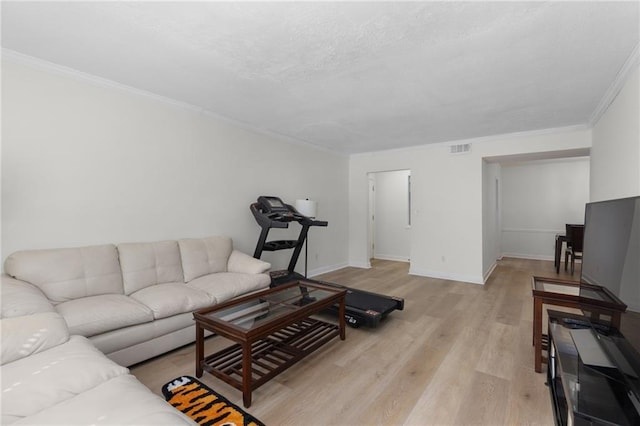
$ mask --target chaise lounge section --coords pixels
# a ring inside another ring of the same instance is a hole
[[[55,312],[46,312],[2,319],[2,410],[1,425],[42,425],[46,424],[71,425],[165,425],[194,424],[191,420],[148,389],[133,376],[128,373],[128,369],[116,364],[95,348],[87,338],[80,336],[70,336],[68,328],[62,316]]]

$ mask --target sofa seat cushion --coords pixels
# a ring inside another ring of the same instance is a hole
[[[3,421],[32,415],[95,387],[115,377],[129,373],[127,369],[111,361],[92,345],[86,338],[72,335],[66,343],[2,366],[2,411]]]
[[[4,269],[7,274],[17,279],[31,283],[39,288],[54,304],[85,297],[106,294],[123,294],[122,276],[116,248],[113,244],[85,247],[57,249],[19,251],[8,256],[5,262]]]
[[[123,363],[118,359],[111,357],[111,353],[123,351],[125,352],[134,347],[148,344],[149,350],[134,350],[136,357],[142,355],[146,352],[154,354],[146,357],[138,358],[137,362],[170,350],[190,342],[181,343],[181,341],[175,341],[169,336],[180,330],[189,329],[189,333],[192,343],[195,339],[195,327],[193,314],[190,312],[182,314],[176,315],[150,322],[114,330],[90,337],[90,341],[103,353],[121,365],[129,366],[134,363]],[[162,338],[167,338],[170,344],[165,350],[159,353],[157,341]]]
[[[246,274],[227,272],[220,273],[210,274],[190,281],[187,285],[204,291],[208,293],[216,299],[218,304],[233,298],[251,292],[268,288],[271,281],[269,274]]]
[[[188,282],[196,278],[209,274],[219,272],[226,272],[229,258],[233,249],[232,239],[224,236],[215,236],[201,239],[182,239],[178,241],[184,275],[184,281]]]
[[[118,245],[118,249],[123,278],[125,294],[129,295],[146,287],[163,283],[182,282],[184,278],[179,247],[177,241],[160,241],[147,243],[124,243]]]
[[[191,312],[198,309],[210,306],[216,303],[216,299],[211,295],[206,292],[196,288],[187,286],[185,283],[171,283],[159,284],[144,288],[130,295],[130,297],[147,306],[153,313],[154,319],[159,319],[187,312]]]
[[[1,364],[3,365],[62,344],[69,340],[68,328],[64,319],[57,312],[46,312],[32,315],[2,319],[0,322],[1,342]]]
[[[133,375],[127,374],[112,379],[57,405],[44,410],[30,417],[21,419],[13,424],[18,425],[51,424],[68,425],[178,425],[182,424],[195,425],[193,421],[163,400],[160,396],[154,394],[141,383]]]
[[[146,306],[130,297],[122,295],[101,295],[68,301],[57,305],[56,309],[65,319],[68,325],[70,334],[77,334],[88,337],[112,330],[146,322],[153,321],[153,312]]]

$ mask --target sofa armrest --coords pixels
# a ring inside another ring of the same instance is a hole
[[[271,264],[258,259],[256,259],[246,254],[234,249],[229,258],[227,268],[228,272],[255,274],[263,273],[267,271],[271,268]]]
[[[4,318],[28,315],[37,313],[48,312],[54,312],[55,308],[40,289],[33,285],[24,281],[12,278],[6,274],[2,274],[0,284],[0,317]]]
[[[68,328],[64,318],[57,313],[53,312],[45,312],[31,315],[9,318],[5,318],[0,321],[1,337],[2,341],[1,350],[1,364],[3,365],[65,343],[69,338]]]

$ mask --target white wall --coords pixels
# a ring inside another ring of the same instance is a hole
[[[462,155],[449,155],[449,144],[434,144],[408,149],[378,152],[351,156],[349,176],[349,261],[351,265],[364,267],[368,266],[367,251],[367,204],[368,190],[367,173],[388,170],[410,169],[412,176],[412,225],[411,229],[410,270],[411,274],[424,275],[477,283],[483,283],[483,171],[482,161],[484,157],[538,153],[589,148],[591,141],[590,131],[581,129],[566,129],[536,134],[522,135],[506,135],[473,141],[471,153]]]
[[[279,140],[197,112],[117,88],[92,83],[88,80],[4,60],[2,66],[2,258],[17,250],[222,235],[231,235],[237,248],[252,255],[260,230],[249,210],[249,205],[260,195],[276,195],[291,203],[296,199],[308,197],[318,201],[318,218],[329,221],[329,227],[310,230],[309,270],[312,274],[346,265],[347,260],[348,158]],[[276,268],[286,268],[291,252],[268,253],[263,259],[274,261]],[[290,233],[297,237],[299,226],[292,223]],[[301,259],[298,270],[304,267]]]
[[[636,65],[634,70],[630,73],[620,92],[594,127],[593,132],[593,146],[591,152],[591,174],[590,191],[591,201],[599,201],[640,195],[640,66]],[[640,301],[637,293],[629,292],[619,296],[628,305],[630,310],[640,311]]]
[[[616,98],[593,128],[593,139],[591,153],[591,170],[590,193],[591,201],[598,201],[640,195],[640,67],[636,66]]]
[[[59,247],[110,242],[142,241],[221,234],[232,235],[238,248],[252,253],[259,230],[247,208],[260,194],[278,195],[287,201],[308,197],[319,202],[318,218],[329,220],[329,227],[310,230],[310,274],[344,265],[346,258],[352,266],[367,266],[367,172],[412,169],[413,207],[410,249],[411,273],[482,283],[487,261],[483,256],[483,157],[567,150],[592,146],[590,130],[560,131],[535,135],[506,135],[473,141],[471,154],[454,156],[448,154],[448,144],[427,145],[410,149],[355,155],[348,159],[260,134],[200,113],[113,88],[107,88],[75,78],[51,73],[2,60],[2,257],[18,249]],[[591,168],[591,200],[640,194],[640,157],[637,96],[639,77],[637,68],[613,104],[594,128]],[[272,256],[277,268],[286,266],[289,252]],[[348,181],[348,194],[343,182]]]
[[[565,223],[584,224],[585,205],[589,200],[589,157],[582,157],[570,159],[546,160],[502,164],[502,251],[505,256],[550,260],[554,260],[555,234],[565,232]]]
[[[409,202],[408,189],[408,178],[411,172],[407,170],[374,173],[375,183],[375,209],[374,232],[375,239],[374,252],[374,257],[378,259],[408,261],[410,251],[410,229],[408,225],[408,206]]]

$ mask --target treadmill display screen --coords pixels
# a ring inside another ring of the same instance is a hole
[[[278,197],[270,196],[260,196],[258,199],[258,203],[264,211],[269,212],[275,213],[288,212],[289,210],[288,206]]]
[[[267,198],[268,202],[272,208],[283,208],[284,206],[284,205],[280,200],[271,198],[272,199],[268,199]]]

